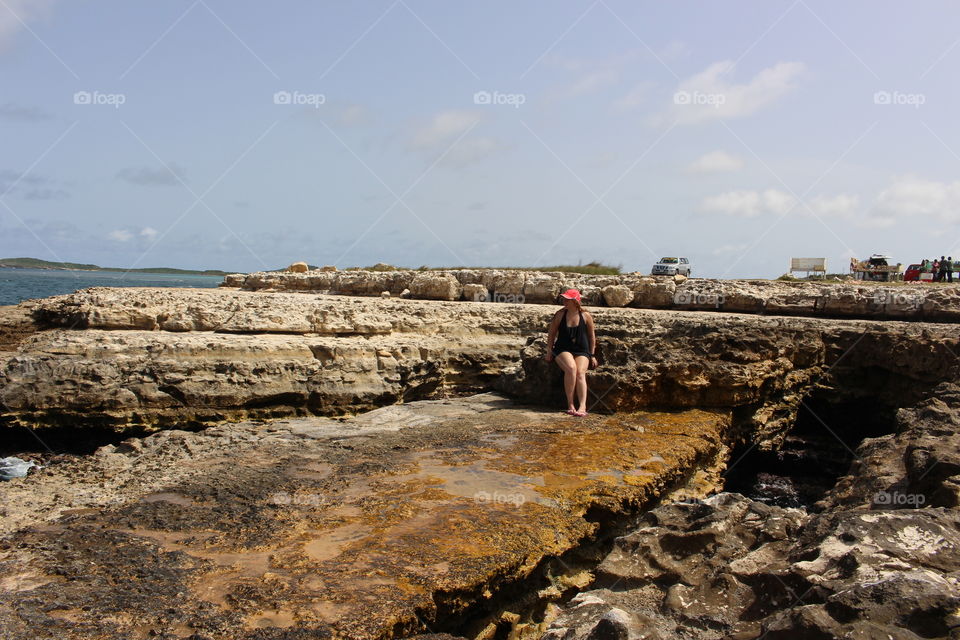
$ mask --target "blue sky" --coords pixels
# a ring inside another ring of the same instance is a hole
[[[169,266],[247,271],[281,267],[298,260],[343,267],[386,262],[404,266],[535,266],[600,261],[646,272],[658,255],[684,254],[693,260],[695,276],[777,277],[793,257],[826,257],[831,271],[845,271],[849,257],[887,252],[903,263],[960,251],[960,91],[951,72],[960,61],[959,5],[947,2],[812,1],[697,2],[551,1],[462,3],[416,0],[256,3],[209,0],[135,3],[106,0],[1,0],[0,16],[0,257],[25,256],[126,267]]]

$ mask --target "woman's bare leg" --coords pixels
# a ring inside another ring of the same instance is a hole
[[[574,401],[574,395],[576,380],[577,365],[571,353],[567,352],[562,352],[555,357],[555,361],[564,373],[564,387],[568,406],[568,410],[577,410]]]
[[[581,413],[586,413],[587,409],[587,385],[586,374],[589,368],[590,359],[585,356],[576,356],[575,360],[576,366],[576,391],[578,403],[577,411]]]

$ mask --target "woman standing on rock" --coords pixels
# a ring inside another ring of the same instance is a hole
[[[586,373],[589,368],[595,368],[597,364],[594,352],[596,343],[593,318],[590,313],[583,310],[581,303],[581,293],[575,289],[570,289],[562,294],[563,308],[556,312],[551,322],[548,333],[546,361],[550,362],[555,360],[564,373],[564,386],[568,406],[567,414],[584,417],[587,413],[587,388]],[[575,393],[577,404],[573,402]]]

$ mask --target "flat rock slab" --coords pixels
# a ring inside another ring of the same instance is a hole
[[[579,546],[597,534],[597,518],[631,514],[686,481],[695,469],[709,464],[719,456],[729,416],[719,412],[638,413],[580,418],[519,407],[492,393],[455,400],[428,401],[388,407],[345,420],[317,418],[223,425],[200,433],[166,432],[106,449],[73,464],[57,465],[0,486],[0,501],[21,527],[0,540],[0,633],[5,638],[390,638],[445,626],[464,612],[474,614],[496,600],[497,589],[535,575],[539,564]]]

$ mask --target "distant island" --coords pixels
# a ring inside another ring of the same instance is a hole
[[[65,262],[55,262],[32,258],[21,257],[23,258],[6,258],[0,259],[0,268],[26,268],[56,270],[72,270],[118,272],[132,272],[189,275],[224,276],[231,272],[216,270],[192,270],[162,267],[135,268],[131,269],[112,267],[103,267],[93,264],[88,264]]]

